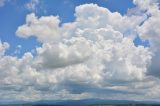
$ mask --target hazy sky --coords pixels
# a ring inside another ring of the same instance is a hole
[[[159,100],[160,96],[160,44],[160,0],[79,0],[0,0],[0,100],[23,100],[60,99],[81,99],[92,98],[129,100]]]

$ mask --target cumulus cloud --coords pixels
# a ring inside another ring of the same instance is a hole
[[[38,17],[36,17],[34,13],[27,15],[26,20],[26,24],[18,28],[17,32],[16,32],[18,36],[26,38],[27,37],[32,36],[36,36],[40,42],[47,42],[52,41],[56,41],[62,36],[59,34],[60,30],[59,32],[59,28],[58,26],[60,21],[59,21],[58,17],[50,16],[46,17],[42,17],[38,19]]]
[[[137,27],[137,30],[139,34],[142,38],[147,39],[150,41],[150,47],[151,45],[150,49],[153,51],[154,55],[152,59],[152,62],[149,68],[148,74],[155,75],[153,76],[159,77],[160,73],[160,67],[159,63],[160,59],[160,54],[159,56],[160,49],[159,44],[160,46],[159,38],[160,40],[160,29],[159,31],[160,24],[159,20],[160,14],[159,5],[160,1],[159,0],[155,0],[151,1],[152,0],[146,0],[146,2],[144,3],[140,0],[141,1],[136,0],[134,1],[138,4],[142,4],[140,5],[139,6],[140,10],[138,11],[141,11],[141,7],[142,8],[146,7],[145,15],[146,14],[149,16],[147,20],[140,26]],[[148,5],[146,6],[143,5]]]
[[[0,58],[0,70],[1,74],[0,81],[1,86],[0,87],[0,97],[10,99],[16,95],[16,99],[45,99],[43,98],[51,99],[78,99],[95,97],[95,95],[99,94],[99,98],[118,99],[120,97],[125,99],[152,99],[160,97],[153,92],[155,91],[149,92],[152,90],[159,92],[158,88],[160,87],[157,83],[159,82],[159,79],[148,73],[151,72],[150,67],[152,67],[155,53],[154,48],[158,48],[158,29],[151,29],[150,25],[151,23],[156,24],[155,28],[158,28],[158,23],[155,23],[159,16],[158,13],[148,9],[147,13],[143,15],[135,14],[131,14],[131,11],[127,14],[123,16],[117,12],[111,12],[107,9],[94,4],[86,4],[76,7],[75,12],[76,18],[74,22],[66,23],[59,25],[60,21],[58,16],[46,16],[38,17],[33,13],[26,16],[26,23],[18,27],[16,33],[18,37],[27,38],[34,35],[43,46],[36,48],[36,56],[34,56],[29,52],[25,53],[20,59],[15,56],[5,56],[4,53],[7,47],[8,47],[6,43],[0,43],[0,52],[2,55]],[[151,48],[141,46],[136,47],[133,42],[134,38],[137,34],[151,41]],[[136,8],[141,12],[138,13],[144,12],[141,10],[142,2],[134,1],[137,6]],[[157,13],[152,15],[147,19],[146,17],[150,12]],[[159,12],[156,8],[157,4],[153,5],[154,9]],[[145,5],[150,6],[147,1]],[[152,98],[148,96],[152,94]],[[5,95],[9,93],[9,96]],[[152,46],[153,41],[153,48]]]

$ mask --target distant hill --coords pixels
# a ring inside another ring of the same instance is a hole
[[[0,102],[0,106],[160,106],[160,102],[146,101],[138,101],[122,100],[112,100],[96,99],[84,99],[82,100],[43,100],[32,102],[16,101],[18,102],[13,101],[13,102],[4,103]],[[104,105],[105,104],[115,104],[113,105]],[[103,105],[101,105],[102,103]],[[125,104],[127,105],[124,105]],[[133,105],[130,105],[131,104]]]

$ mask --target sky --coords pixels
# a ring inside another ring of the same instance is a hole
[[[159,45],[160,33],[159,26],[160,28],[160,6],[160,0],[22,0],[0,0],[0,81],[0,100],[25,100],[29,101],[49,99],[57,100],[72,99],[84,99],[97,97],[101,99],[128,100],[148,100],[159,101],[160,95],[160,54],[159,56],[160,49]]]

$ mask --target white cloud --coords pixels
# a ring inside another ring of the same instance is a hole
[[[97,29],[101,28],[112,27],[114,30],[119,31],[126,36],[127,36],[133,33],[135,31],[131,29],[133,29],[144,20],[144,17],[138,16],[131,16],[129,17],[125,16],[121,16],[120,13],[114,12],[116,13],[111,13],[108,9],[101,7],[99,7],[95,4],[90,5],[86,4],[78,7],[76,7],[76,11],[75,15],[76,17],[76,21],[72,23],[66,23],[61,27],[59,27],[59,25],[60,21],[58,16],[53,16],[43,17],[43,16],[39,18],[35,16],[36,15],[32,13],[32,14],[27,15],[26,22],[27,23],[19,27],[16,33],[17,33],[17,35],[21,37],[36,36],[40,42],[52,42],[61,40],[66,37],[70,37],[75,36],[75,32],[78,32],[75,30],[81,29],[83,30],[88,28]],[[91,8],[95,10],[94,11],[90,11]],[[93,24],[88,24],[88,23],[92,23]],[[120,26],[123,24],[123,27]],[[66,33],[61,33],[61,32],[65,32]]]
[[[22,46],[23,45],[17,45],[17,46],[14,52],[14,55],[16,55],[20,54]]]
[[[43,44],[42,48],[37,48],[38,56],[37,58],[40,63],[38,64],[43,64],[42,68],[43,67],[54,68],[66,66],[71,64],[75,64],[80,63],[88,59],[91,54],[92,50],[89,49],[91,49],[91,45],[89,41],[82,37],[78,37],[80,38],[73,38],[69,40],[62,43],[62,42],[57,44],[47,43]]]
[[[108,25],[109,25],[114,29],[121,32],[125,37],[127,33],[128,34],[133,33],[130,31],[134,31],[135,26],[139,25],[144,19],[144,17],[138,16],[122,16],[120,13],[116,12],[113,13],[111,12],[106,8],[100,7],[95,4],[90,5],[86,4],[87,5],[83,5],[76,7],[76,11],[75,16],[77,17],[76,20],[78,23],[78,27],[81,28],[89,27],[90,28],[104,28]],[[89,25],[88,24],[88,23],[93,23]],[[123,23],[123,27],[121,26]],[[90,10],[93,9],[92,11]]]
[[[37,10],[37,6],[38,6],[40,1],[38,0],[30,0],[29,2],[25,4],[26,9],[27,9],[32,12],[36,12]]]
[[[31,36],[35,36],[37,37],[39,41],[43,42],[56,41],[60,39],[61,35],[59,34],[60,30],[59,32],[59,28],[58,26],[60,21],[59,21],[58,17],[51,16],[38,18],[35,14],[32,13],[32,14],[27,15],[26,22],[26,24],[19,27],[18,28],[17,32],[16,32],[18,36],[26,38],[27,37]]]
[[[3,56],[7,48],[8,49],[9,48],[9,44],[7,42],[3,42],[3,44],[0,39],[0,57],[2,54]]]
[[[159,17],[160,19],[160,14],[159,5],[160,1],[159,0],[155,0],[151,1],[152,0],[147,0],[146,2],[138,1],[139,0],[135,1],[139,4],[142,3],[148,6],[148,8],[146,10],[145,14],[149,15],[148,19],[140,26],[137,27],[137,31],[142,38],[147,39],[149,40],[151,48],[150,46],[150,48],[153,52],[154,54],[152,58],[152,62],[148,70],[148,74],[150,74],[154,76],[159,77],[160,73],[159,68],[160,70],[160,65],[158,64],[160,60],[160,54],[159,56],[160,49],[159,44],[160,46],[159,38],[160,40],[160,29],[159,31],[160,24]],[[141,8],[144,5],[139,5],[140,10]]]
[[[144,36],[156,45],[158,45],[158,40],[149,35],[150,33],[159,34],[158,30],[152,30],[148,24],[153,23],[158,27],[158,23],[155,23],[159,16],[155,14],[148,19],[147,20],[145,15],[129,14],[122,16],[118,12],[112,13],[108,9],[92,4],[86,4],[76,7],[75,15],[76,17],[75,22],[65,23],[59,26],[60,21],[58,16],[46,16],[38,17],[33,14],[27,15],[25,24],[18,27],[16,34],[20,37],[27,38],[34,35],[43,46],[36,48],[37,55],[33,56],[30,52],[25,53],[21,59],[13,56],[8,56],[2,55],[0,58],[0,70],[1,74],[0,81],[1,86],[0,91],[4,91],[0,95],[0,97],[10,99],[16,95],[16,99],[41,99],[45,98],[60,99],[77,99],[93,97],[99,93],[99,98],[111,98],[118,99],[119,97],[123,98],[145,100],[159,97],[154,92],[150,90],[155,90],[158,92],[159,85],[156,85],[160,80],[148,73],[148,68],[152,62],[152,48],[145,48],[141,46],[136,47],[133,42],[132,36],[138,33],[141,36],[146,35]],[[3,55],[8,46],[4,43],[0,43],[0,51]],[[140,7],[137,7],[140,12],[141,13]],[[149,12],[155,13],[153,10]],[[152,94],[152,98],[148,96]],[[145,24],[141,25],[142,21]],[[6,94],[10,94],[7,97]],[[139,5],[139,4],[135,1]]]

